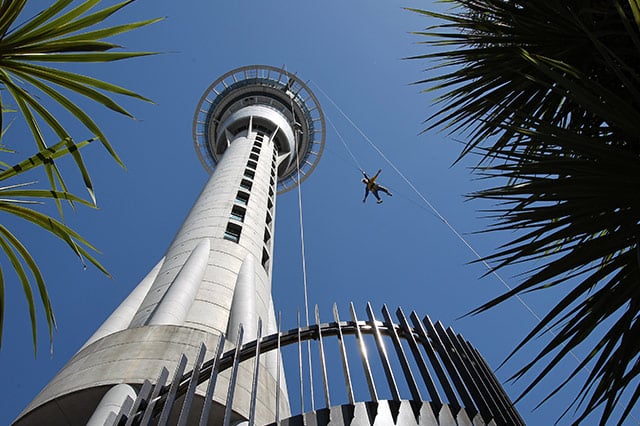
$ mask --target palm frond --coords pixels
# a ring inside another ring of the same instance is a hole
[[[0,162],[0,181],[11,179],[40,167],[45,171],[49,189],[27,187],[25,183],[11,184],[0,187],[0,211],[12,215],[15,219],[29,222],[61,240],[78,256],[82,263],[89,262],[108,276],[107,271],[92,254],[96,249],[62,221],[55,219],[32,208],[52,199],[63,219],[63,203],[95,206],[96,200],[89,172],[79,149],[98,139],[116,162],[125,167],[107,137],[93,118],[78,106],[74,98],[86,99],[128,117],[134,117],[113,96],[119,96],[152,102],[147,98],[135,92],[84,74],[58,69],[54,64],[89,64],[115,61],[156,54],[152,52],[129,52],[107,39],[155,23],[160,19],[153,19],[112,26],[104,25],[106,20],[132,2],[130,0],[100,8],[100,0],[83,0],[74,5],[74,0],[57,0],[19,26],[16,21],[24,11],[26,0],[0,1],[0,84],[8,95],[0,100],[0,138],[5,137],[2,116],[11,110],[6,106],[12,104],[24,119],[36,145],[36,154],[11,166],[5,161]],[[27,248],[5,225],[0,225],[0,246],[23,288],[30,314],[34,351],[36,347],[36,311],[32,283],[36,286],[43,305],[51,342],[55,321],[44,279]],[[70,154],[90,195],[91,203],[70,193],[56,161]],[[65,112],[94,137],[77,143],[68,130],[69,125],[60,118]],[[0,344],[2,340],[6,271],[0,269]],[[52,147],[46,139],[50,133],[58,137]]]
[[[578,422],[601,407],[601,422],[606,424],[631,382],[639,376],[640,346],[637,342],[637,319],[640,315],[640,200],[635,190],[640,184],[640,29],[638,0],[549,2],[544,0],[453,0],[453,13],[412,10],[441,23],[416,34],[425,38],[432,51],[413,58],[436,61],[430,70],[439,73],[416,84],[426,84],[441,108],[429,118],[429,129],[440,128],[467,136],[467,143],[459,157],[475,152],[480,156],[475,170],[484,181],[500,183],[470,195],[497,203],[487,212],[494,223],[488,231],[517,231],[516,236],[485,259],[498,269],[517,264],[536,262],[522,281],[510,291],[477,308],[474,313],[485,311],[516,295],[562,285],[568,291],[519,344],[509,358],[538,336],[553,330],[555,335],[546,346],[512,377],[517,380],[542,367],[522,393],[530,393],[546,377],[558,375],[558,364],[574,349],[594,342],[587,357],[544,399],[543,403],[582,371],[589,373],[571,407],[578,409]],[[619,421],[623,421],[640,396],[635,391],[626,401]]]

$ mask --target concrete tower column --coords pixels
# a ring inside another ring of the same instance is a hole
[[[198,105],[194,122],[194,141],[199,158],[211,176],[165,253],[163,260],[149,273],[114,313],[20,415],[16,425],[51,423],[52,419],[64,419],[65,424],[85,425],[109,389],[136,389],[146,380],[155,381],[163,367],[173,370],[183,353],[193,362],[202,342],[206,344],[210,358],[221,336],[226,336],[227,349],[232,348],[238,324],[242,324],[249,340],[256,337],[258,320],[262,320],[263,332],[275,330],[275,318],[271,293],[271,278],[275,224],[276,195],[290,190],[308,177],[320,158],[324,144],[324,119],[316,98],[301,80],[284,70],[266,66],[250,66],[234,70],[222,76],[210,86]],[[260,424],[274,421],[275,393],[263,396],[257,401],[256,420]],[[259,380],[265,389],[275,389],[277,369],[271,357],[260,370]],[[236,394],[248,393],[234,400],[248,402],[252,379],[250,371],[241,371],[238,377]],[[248,418],[249,403],[233,403],[237,422]],[[284,417],[289,412],[286,383],[281,383],[281,413]],[[216,388],[213,400],[221,407],[226,401],[224,387]],[[220,410],[213,409],[210,424],[217,424]]]

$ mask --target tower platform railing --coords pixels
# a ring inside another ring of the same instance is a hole
[[[297,381],[300,391],[298,395],[290,390],[288,397],[292,407],[298,405],[299,412],[281,419],[277,406],[272,424],[292,425],[323,424],[361,425],[368,424],[429,425],[451,424],[464,425],[521,425],[525,424],[483,357],[463,336],[424,315],[421,319],[414,311],[407,316],[400,307],[395,312],[395,320],[386,306],[381,307],[381,319],[377,319],[369,303],[366,307],[366,320],[359,319],[353,306],[349,304],[350,320],[342,320],[334,304],[332,322],[322,322],[316,305],[316,323],[307,327],[301,326],[262,337],[262,325],[258,323],[258,335],[256,340],[242,344],[242,325],[233,349],[224,351],[225,340],[222,336],[213,358],[205,360],[206,348],[203,344],[191,370],[184,373],[188,358],[183,354],[170,380],[168,369],[162,369],[155,384],[147,381],[138,389],[136,401],[129,399],[118,413],[112,413],[108,425],[193,424],[193,418],[199,418],[199,425],[206,425],[212,410],[225,410],[217,415],[224,425],[255,424],[254,415],[259,392],[275,392],[278,407],[286,375],[290,387]],[[244,363],[253,371],[249,418],[240,418],[232,411],[238,370]],[[258,389],[260,358],[276,353],[279,374],[274,389]],[[227,375],[226,405],[212,404],[212,396],[222,372]],[[197,385],[206,386],[203,402],[193,405]],[[311,368],[303,362],[309,349],[313,357]],[[316,392],[319,387],[323,403],[316,406]],[[321,378],[313,383],[313,376]]]

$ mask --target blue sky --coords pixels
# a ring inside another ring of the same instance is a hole
[[[289,0],[214,2],[210,0],[193,0],[189,2],[138,0],[111,22],[166,16],[164,21],[117,39],[129,49],[166,52],[160,55],[126,62],[77,69],[135,90],[155,101],[155,105],[122,101],[137,117],[133,121],[88,104],[128,168],[124,172],[98,144],[87,148],[84,153],[96,190],[100,210],[80,209],[66,212],[66,221],[101,250],[100,260],[114,276],[110,280],[91,267],[86,270],[61,243],[18,223],[14,229],[29,244],[47,279],[58,323],[53,355],[49,355],[46,328],[40,323],[38,353],[34,359],[25,302],[17,282],[8,278],[3,346],[0,355],[3,394],[0,400],[0,425],[12,421],[161,257],[207,178],[192,146],[191,123],[198,100],[210,83],[227,71],[243,65],[260,64],[283,66],[299,75],[315,91],[327,118],[332,121],[361,165],[371,173],[383,168],[379,181],[395,193],[381,205],[361,202],[363,191],[360,173],[331,125],[327,124],[326,149],[319,166],[302,187],[309,303],[319,305],[323,320],[329,320],[334,301],[345,313],[350,300],[363,312],[367,300],[377,309],[384,304],[429,315],[460,332],[476,346],[494,369],[536,322],[518,301],[509,301],[485,314],[456,319],[506,289],[494,276],[482,277],[486,270],[481,264],[471,263],[475,256],[371,147],[349,120],[356,124],[479,253],[486,255],[510,238],[510,234],[473,234],[491,224],[479,211],[487,206],[463,196],[485,185],[470,174],[471,157],[453,166],[461,147],[454,136],[434,131],[422,133],[425,118],[435,111],[431,96],[410,83],[427,77],[428,62],[401,59],[428,51],[412,33],[435,23],[402,7],[443,8],[431,2],[363,0],[310,2]],[[287,327],[294,327],[297,306],[303,307],[298,200],[294,191],[278,197],[276,225],[273,285],[277,311],[281,311]],[[532,410],[554,383],[545,383],[517,406],[525,420],[532,425],[551,424],[580,388],[576,383],[537,410]],[[542,337],[496,373],[502,383],[547,340]],[[554,290],[525,297],[526,303],[541,315],[562,293]],[[26,156],[30,151],[17,126],[5,142]],[[522,269],[509,269],[500,273],[510,285],[515,285]],[[504,387],[513,399],[523,388],[524,382]],[[576,362],[563,362],[556,376],[568,374]],[[346,113],[345,118],[321,92],[325,92]],[[79,127],[75,136],[79,140],[92,136]],[[67,168],[68,179],[78,178],[73,167]]]

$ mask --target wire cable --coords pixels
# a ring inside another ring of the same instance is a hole
[[[325,114],[325,117],[337,135],[339,139],[342,143],[356,166],[361,172],[365,170],[363,168],[351,150],[346,143],[346,142],[340,133],[337,129],[333,122],[329,117],[329,116]]]
[[[297,177],[298,209],[299,207],[299,223],[301,242],[301,256],[303,280],[303,288],[305,315],[305,323],[306,327],[309,327],[308,289],[306,263],[305,245],[303,219],[302,198],[300,181],[301,183],[301,177],[299,160],[298,141],[298,130],[294,128],[295,147],[294,145],[296,163]],[[312,361],[310,341],[307,341],[307,347],[309,371],[311,409],[315,412],[314,389],[313,384]],[[294,104],[293,104],[294,100],[291,96],[291,107],[292,117],[295,122]]]
[[[455,228],[413,184],[396,166],[376,145],[350,118],[322,88],[313,80],[314,85],[330,102],[340,113],[360,134],[370,145],[393,169],[424,202],[431,210],[477,258],[487,269],[491,275],[492,275],[510,291],[514,290],[501,276],[474,248]],[[540,323],[542,319],[524,300],[519,294],[513,295],[527,311]],[[546,326],[543,328],[555,338],[558,334],[550,327]],[[568,350],[572,357],[580,364],[583,361],[577,356],[573,350]],[[630,416],[637,422],[638,420],[630,413]],[[352,152],[347,148],[348,152],[353,156]],[[592,370],[587,367],[588,372]]]

